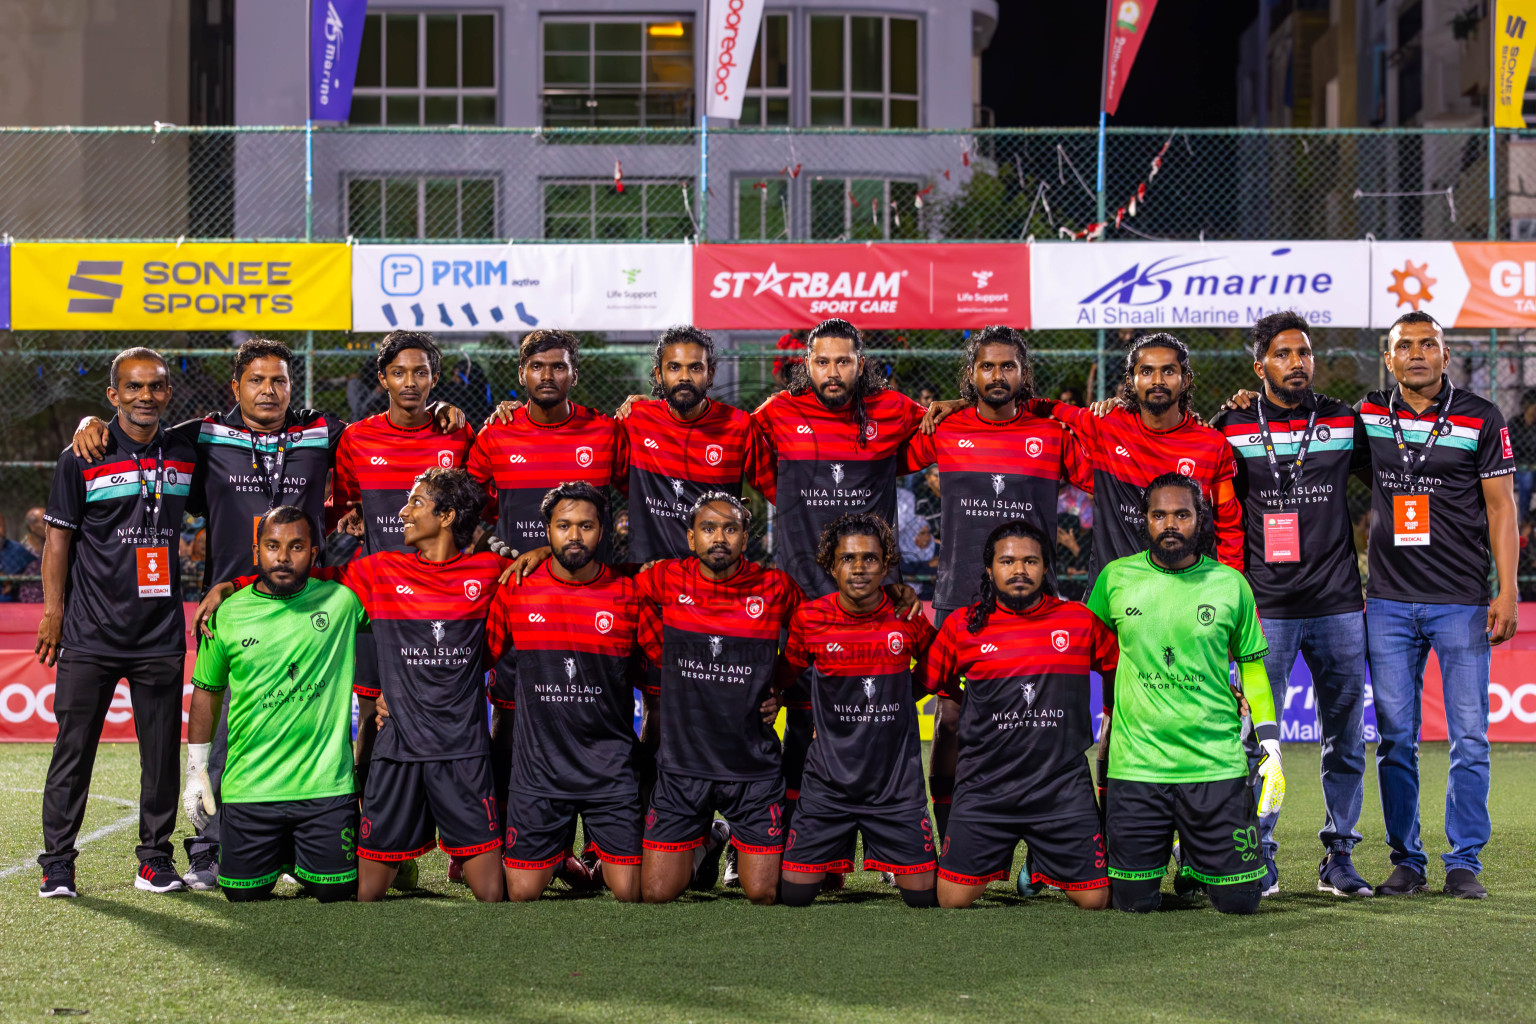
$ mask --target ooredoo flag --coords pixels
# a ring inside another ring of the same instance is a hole
[[[699,245],[694,248],[694,323],[708,329],[764,329],[809,327],[832,316],[848,319],[861,328],[942,329],[1005,323],[1018,328],[1029,327],[1030,246],[1013,244],[837,244]]]
[[[1494,127],[1526,128],[1522,110],[1533,50],[1536,46],[1536,0],[1498,0],[1493,13],[1494,29],[1494,83],[1492,93]]]
[[[708,0],[707,74],[706,81],[707,100],[705,113],[711,117],[739,119],[763,10],[763,0]]]
[[[1158,0],[1107,0],[1110,9],[1103,74],[1103,109],[1111,115],[1115,114],[1128,77]]]

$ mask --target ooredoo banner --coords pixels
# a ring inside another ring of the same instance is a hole
[[[846,318],[865,329],[937,329],[1000,323],[1029,328],[1030,246],[1023,244],[917,244],[846,244],[698,245],[694,251],[694,323],[706,329],[806,328],[830,317]]]
[[[1032,246],[1030,324],[1036,329],[1204,326],[1245,329],[1264,315],[1293,309],[1315,326],[1362,327],[1369,322],[1370,300],[1367,287],[1370,252],[1368,241],[1316,242],[1273,241],[1269,242],[1187,242],[1043,243]]]
[[[1372,252],[1371,297],[1373,327],[1387,327],[1401,314],[1418,309],[1430,313],[1446,328],[1536,327],[1536,243],[1407,241],[1375,243]]]
[[[740,118],[763,10],[763,0],[708,0],[708,66],[706,88],[706,114],[711,117],[735,119]]]
[[[577,330],[657,330],[690,320],[692,313],[692,254],[687,244],[629,245],[364,245],[355,247],[352,256],[353,330],[384,331],[412,327],[436,333],[475,332],[524,332],[541,326]]]
[[[344,330],[350,328],[350,259],[345,243],[19,243],[11,247],[12,327],[24,330]]]

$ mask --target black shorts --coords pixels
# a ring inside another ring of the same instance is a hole
[[[1261,879],[1267,870],[1260,848],[1253,790],[1246,777],[1212,782],[1165,784],[1110,779],[1105,823],[1109,834],[1110,876],[1123,881],[1161,879],[1166,872],[1175,830],[1178,834],[1183,862],[1182,872],[1209,885],[1240,884]]]
[[[303,882],[340,886],[357,880],[358,811],[356,798],[351,794],[306,800],[223,804],[220,809],[221,823],[218,884],[224,889],[255,889],[269,886],[288,870]]]
[[[898,875],[923,873],[937,868],[933,831],[925,803],[908,806],[852,809],[829,800],[818,782],[812,781],[802,790],[784,847],[783,870],[807,873],[852,872],[856,833],[863,835],[864,871],[888,871]]]
[[[691,850],[702,844],[716,810],[730,823],[733,846],[747,854],[776,855],[784,850],[783,803],[785,788],[782,778],[751,781],[718,781],[674,774],[663,769],[659,772],[645,820],[643,849],[672,852]]]
[[[381,693],[381,683],[377,659],[375,638],[371,632],[361,632],[356,635],[353,693],[360,698],[377,700]]]
[[[1031,881],[1071,892],[1103,888],[1110,884],[1103,835],[1096,812],[1073,817],[1048,820],[980,820],[951,816],[945,833],[939,877],[960,885],[981,885],[1010,878],[1015,847],[1021,841],[1027,844],[1032,870]]]
[[[596,852],[601,861],[617,865],[637,865],[641,864],[642,812],[638,791],[596,798],[562,800],[512,789],[507,794],[504,866],[521,870],[545,870],[560,863],[571,840],[571,823],[577,814],[581,815],[586,852]]]
[[[516,681],[514,672],[510,669],[499,671],[494,667],[485,674],[487,699],[493,706],[515,711],[516,706],[515,695]]]
[[[368,776],[363,802],[358,855],[369,860],[395,862],[413,859],[430,851],[436,840],[449,855],[467,857],[499,849],[503,840],[488,755],[454,760],[405,762],[375,759]]]

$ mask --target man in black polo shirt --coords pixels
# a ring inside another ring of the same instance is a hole
[[[1380,740],[1377,750],[1378,777],[1393,871],[1376,895],[1407,895],[1427,891],[1426,858],[1419,825],[1418,741],[1425,661],[1433,649],[1440,667],[1451,750],[1444,827],[1449,844],[1444,891],[1460,898],[1483,898],[1480,853],[1490,836],[1488,718],[1491,645],[1509,640],[1516,632],[1518,535],[1513,486],[1515,464],[1504,416],[1493,403],[1451,383],[1444,373],[1446,355],[1442,328],[1429,314],[1417,311],[1401,315],[1389,331],[1385,360],[1398,386],[1367,394],[1359,407],[1371,453],[1373,518],[1368,548],[1367,620],[1370,670]],[[1490,599],[1489,562],[1497,569],[1498,594]]]
[[[1318,836],[1326,851],[1319,869],[1319,889],[1337,895],[1371,895],[1372,890],[1352,866],[1351,851],[1361,837],[1356,828],[1362,805],[1365,756],[1363,730],[1365,646],[1363,603],[1351,522],[1344,498],[1349,476],[1369,464],[1369,453],[1354,410],[1344,402],[1313,392],[1314,362],[1307,322],[1289,310],[1259,319],[1252,330],[1255,373],[1262,382],[1262,394],[1250,393],[1245,407],[1224,410],[1211,423],[1232,446],[1236,463],[1235,490],[1243,508],[1247,576],[1270,648],[1265,663],[1278,715],[1285,706],[1289,679],[1299,651],[1311,672],[1321,733],[1325,822]],[[1279,892],[1274,833],[1279,811],[1260,818],[1260,836],[1267,872],[1261,887],[1262,896]]]
[[[169,370],[161,356],[148,348],[131,348],[112,360],[107,397],[118,413],[108,427],[103,461],[92,465],[67,448],[59,458],[46,511],[48,530],[42,562],[44,605],[36,648],[41,664],[57,667],[54,706],[59,731],[45,782],[41,896],[75,896],[75,843],[83,818],[101,729],[119,679],[128,681],[140,753],[142,778],[138,889],[159,893],[183,888],[171,858],[179,779],[180,714],[185,652],[178,537],[196,458],[191,444],[159,423],[170,398]]]

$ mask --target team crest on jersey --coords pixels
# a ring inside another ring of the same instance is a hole
[[[310,616],[310,620],[312,625],[315,630],[322,632],[327,630],[329,623],[329,617],[327,612],[323,611],[317,611]]]
[[[1316,427],[1315,434],[1316,439],[1320,442],[1326,442],[1330,440],[1331,436],[1331,428],[1326,424],[1320,424]]]
[[[864,436],[866,440],[871,440],[875,439],[878,433],[878,424],[874,422],[868,422],[864,428]]]
[[[749,617],[755,619],[761,617],[765,609],[765,600],[760,596],[754,595],[746,598],[745,603],[745,610]]]
[[[594,623],[595,627],[599,633],[606,634],[612,629],[614,620],[612,612],[605,610],[596,612]]]
[[[1193,476],[1195,469],[1195,461],[1191,458],[1186,457],[1178,459],[1177,466],[1177,472],[1186,476]]]
[[[1000,496],[1004,490],[1005,484],[1005,478],[1004,474],[991,474],[991,480],[995,495]]]
[[[1052,646],[1059,652],[1065,652],[1068,648],[1070,641],[1070,637],[1068,631],[1064,629],[1059,629],[1052,632],[1051,637]]]
[[[454,465],[454,453],[450,450],[439,450],[436,457],[438,466],[442,468],[452,468]]]
[[[588,446],[578,446],[575,451],[575,458],[578,465],[583,468],[589,467],[593,463],[594,457],[594,453],[592,447]]]
[[[441,620],[436,620],[431,622],[430,628],[434,643],[441,644],[445,637],[445,622]]]
[[[172,485],[176,485],[179,479],[177,470],[173,467],[165,467],[165,473],[166,483]]]
[[[1199,604],[1197,611],[1197,619],[1200,624],[1204,626],[1209,626],[1214,622],[1215,616],[1215,611],[1214,607],[1208,604]]]
[[[1034,437],[1029,437],[1025,443],[1025,452],[1029,457],[1036,458],[1042,454],[1043,450],[1043,442],[1040,438]]]
[[[723,447],[718,444],[708,444],[705,448],[705,460],[707,464],[712,466],[720,464],[723,460]]]
[[[474,601],[479,597],[483,589],[483,584],[478,580],[472,579],[468,579],[463,582],[463,589],[465,597],[469,600]]]
[[[844,478],[844,464],[840,463],[831,463],[830,470],[834,483],[840,485]]]
[[[899,655],[904,650],[905,642],[904,636],[901,632],[893,631],[889,633],[887,638],[888,648],[892,654]]]

